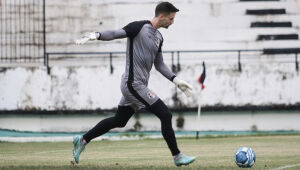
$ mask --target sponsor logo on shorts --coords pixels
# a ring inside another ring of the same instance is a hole
[[[154,92],[150,91],[147,93],[148,98],[151,99],[155,98],[156,96]]]

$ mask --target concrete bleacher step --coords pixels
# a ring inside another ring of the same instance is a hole
[[[275,15],[282,14],[286,14],[286,10],[284,9],[247,9],[246,12],[247,15]]]
[[[300,53],[300,48],[265,48],[263,51],[264,54],[291,54]]]
[[[164,29],[160,30],[165,39],[163,50],[186,49],[192,50],[197,49],[256,49],[278,47],[286,48],[289,47],[293,48],[300,47],[300,39],[283,40],[279,38],[273,41],[267,40],[257,41],[258,35],[268,35],[299,34],[300,20],[299,9],[296,2],[284,0],[268,0],[270,1],[244,0],[235,1],[229,0],[209,0],[201,1],[193,0],[186,3],[180,3],[180,9],[182,9],[175,22],[168,30]],[[56,28],[53,32],[51,26],[59,25],[71,22],[68,16],[60,17],[58,12],[47,15],[49,27],[47,27],[48,31],[47,35],[48,51],[77,51],[81,50],[86,51],[126,51],[126,39],[120,39],[112,41],[100,41],[87,43],[79,48],[73,43],[75,38],[80,36],[86,31],[97,30],[118,29],[135,20],[148,19],[148,15],[152,16],[152,10],[153,3],[131,3],[136,1],[131,0],[128,4],[121,4],[107,3],[111,13],[105,14],[99,13],[90,13],[88,20],[81,25],[77,25],[81,19],[81,14],[77,13],[75,19],[72,19],[72,27],[77,29],[69,30],[69,25],[65,24],[65,26]],[[285,22],[289,21],[293,27],[250,27],[251,22]],[[263,10],[266,9],[285,9],[285,14],[280,14],[274,15],[270,14],[262,15],[256,15],[246,14],[246,10]],[[74,11],[80,11],[83,1],[78,3],[72,4],[72,11],[67,8],[68,3],[64,1],[65,9],[68,9],[68,14]],[[101,16],[107,19],[101,27],[94,23]],[[94,1],[98,6],[104,9],[102,1]],[[140,13],[145,16],[132,17],[135,13]],[[51,6],[49,10],[56,10],[56,6]],[[125,10],[130,8],[136,9],[135,11]],[[58,20],[53,20],[54,17],[61,18]],[[46,3],[51,5],[53,1]],[[196,21],[192,25],[190,21]],[[114,20],[110,17],[117,18]],[[56,56],[50,56],[55,58]]]
[[[279,0],[239,0],[242,2],[246,2],[251,1],[249,2],[254,1],[281,1]]]
[[[251,24],[251,28],[256,27],[292,27],[292,22],[276,22],[270,21],[272,22],[252,22]]]
[[[298,34],[275,34],[271,35],[258,35],[257,38],[258,41],[265,40],[298,40],[299,38]]]
[[[273,29],[275,28],[279,29],[286,28],[293,28],[292,23],[289,18],[288,21],[281,20],[277,17],[270,20],[270,16],[278,15],[287,14],[286,11],[285,7],[281,7],[277,8],[265,8],[247,9],[246,11],[246,15],[269,17],[266,21],[252,21],[250,26],[252,29],[255,28],[261,29],[262,28],[269,28]],[[257,36],[256,41],[270,41],[277,40],[275,41],[282,40],[298,40],[299,38],[298,33],[294,33],[290,31],[285,31],[287,32],[277,33],[273,34],[268,32],[269,33],[265,34],[259,33]],[[251,0],[253,1],[258,1],[256,0]],[[249,1],[251,1],[250,0],[246,0]]]

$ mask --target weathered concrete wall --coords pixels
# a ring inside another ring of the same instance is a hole
[[[12,68],[0,73],[0,110],[29,109],[45,109],[49,110],[62,109],[110,109],[116,107],[121,97],[120,84],[120,79],[125,66],[115,66],[115,72],[111,75],[107,66],[84,67],[52,67],[51,77],[47,75],[45,68]],[[254,64],[243,64],[243,72],[237,72],[236,65],[230,64],[213,64],[207,63],[207,78],[205,82],[206,87],[202,94],[202,102],[203,106],[226,105],[240,106],[247,105],[266,105],[279,104],[290,105],[299,104],[300,100],[300,79],[299,72],[295,72],[294,63]],[[194,97],[188,98],[178,90],[178,96],[185,106],[190,107],[197,107],[197,99],[200,91],[200,87],[197,83],[197,78],[202,73],[202,68],[201,64],[190,64],[188,65],[182,65],[182,71],[178,73],[178,76],[192,84],[194,87]],[[173,83],[170,82],[154,69],[150,78],[149,87],[170,106],[173,107],[174,103],[172,97],[175,92]]]
[[[265,41],[259,42],[255,41],[257,34],[266,33],[299,33],[300,20],[299,9],[295,1],[263,2],[241,2],[233,0],[195,1],[197,0],[183,1],[171,1],[180,9],[174,24],[167,30],[161,29],[164,39],[163,50],[184,50],[229,49],[248,49],[270,47],[299,47],[299,41]],[[95,66],[80,66],[81,61],[77,59],[77,66],[70,67],[73,63],[72,61],[58,62],[51,61],[52,70],[49,77],[44,67],[30,68],[18,67],[5,69],[0,72],[0,110],[29,109],[47,109],[51,110],[60,109],[110,109],[116,107],[121,95],[119,88],[121,74],[124,70],[124,58],[120,58],[114,65],[114,73],[110,75],[108,61],[103,59]],[[242,58],[243,70],[240,74],[237,70],[236,62],[228,62],[225,54],[219,54],[220,59],[202,58],[205,54],[200,54],[200,57],[189,58],[181,56],[182,71],[177,75],[195,86],[195,96],[188,99],[180,93],[179,97],[186,107],[197,107],[197,94],[201,88],[197,83],[197,79],[202,70],[201,63],[204,59],[207,64],[207,73],[206,88],[203,94],[203,106],[226,105],[240,106],[245,105],[262,105],[283,104],[287,105],[300,104],[300,80],[299,73],[295,71],[294,58],[288,55],[278,56],[264,56],[248,57],[247,61]],[[90,0],[86,1],[80,0],[50,0],[46,2],[47,52],[105,51],[125,51],[125,39],[106,42],[100,41],[88,43],[82,46],[75,46],[73,41],[85,32],[113,29],[118,29],[133,21],[152,18],[157,1],[122,1]],[[172,97],[175,87],[154,70],[149,85],[169,106],[175,106]],[[286,8],[287,15],[263,16],[245,16],[246,9],[257,9],[261,8]],[[250,28],[251,21],[269,21],[291,21],[294,25],[290,28]],[[170,67],[170,58],[165,61]]]

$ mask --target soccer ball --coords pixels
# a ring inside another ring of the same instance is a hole
[[[235,161],[238,166],[244,168],[248,168],[252,167],[256,160],[256,155],[254,151],[249,147],[241,147],[236,151],[235,156]]]

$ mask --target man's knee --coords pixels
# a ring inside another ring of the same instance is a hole
[[[127,121],[122,120],[117,117],[114,117],[114,120],[115,126],[121,128],[126,126],[127,122]]]
[[[172,118],[172,115],[170,111],[169,110],[166,110],[162,111],[160,114],[159,112],[159,117],[161,121],[166,122],[171,122]]]
[[[114,118],[114,122],[116,127],[121,127],[119,128],[125,127],[127,123],[130,118],[134,113],[135,111],[129,106],[119,106],[117,112],[117,113]]]
[[[168,108],[164,103],[164,102],[159,99],[159,100],[152,105],[148,108],[147,108],[148,110],[156,115],[162,120],[170,121],[172,119],[172,115]]]
[[[168,113],[167,111],[163,116],[164,116],[164,119],[169,120],[173,119],[172,118],[172,115],[170,111],[168,109]]]

